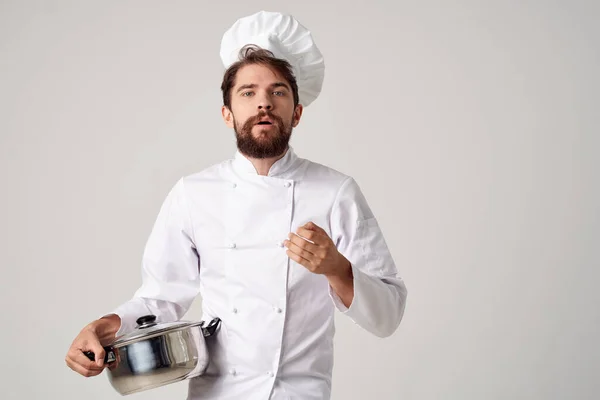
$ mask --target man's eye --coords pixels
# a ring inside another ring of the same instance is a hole
[[[254,93],[251,92],[243,92],[242,95],[243,96],[247,97],[252,94]]]
[[[273,93],[277,96],[284,96],[285,94],[285,93],[281,91],[277,91]]]

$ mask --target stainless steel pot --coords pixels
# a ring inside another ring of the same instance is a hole
[[[147,315],[136,319],[137,327],[130,333],[120,337],[109,346],[104,347],[106,355],[104,360],[108,365],[107,372],[110,382],[114,389],[122,395],[126,395],[150,389],[202,375],[206,371],[210,359],[205,341],[215,334],[221,322],[219,318],[214,318],[206,327],[203,322],[180,321],[167,323],[157,323],[155,315]],[[94,352],[83,352],[92,362],[95,358]]]

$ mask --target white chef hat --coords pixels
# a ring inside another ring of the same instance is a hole
[[[295,19],[290,15],[277,12],[260,11],[252,15],[238,19],[224,34],[221,42],[220,57],[226,69],[239,60],[240,51],[244,46],[252,44],[272,52],[275,57],[286,60],[291,64],[298,86],[299,102],[305,107],[314,101],[321,92],[324,76],[324,58],[314,42],[311,33]]]

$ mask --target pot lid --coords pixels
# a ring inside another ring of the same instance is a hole
[[[202,326],[204,322],[178,321],[174,322],[156,323],[156,316],[152,315],[145,315],[136,320],[137,325],[133,331],[119,337],[115,341],[112,345],[116,347],[157,336],[167,332],[195,326]]]

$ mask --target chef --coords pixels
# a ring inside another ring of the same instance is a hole
[[[222,116],[226,125],[234,130],[238,148],[232,158],[176,180],[163,201],[143,253],[141,269],[142,284],[132,297],[108,314],[84,327],[74,341],[65,359],[70,368],[87,377],[103,372],[104,345],[134,329],[136,318],[153,313],[160,322],[180,320],[199,294],[202,300],[203,320],[221,319],[221,328],[208,344],[211,361],[205,374],[189,380],[189,399],[275,399],[329,399],[331,392],[334,347],[334,317],[336,310],[367,331],[381,338],[393,335],[403,318],[407,293],[377,221],[355,179],[326,166],[299,157],[288,143],[293,129],[299,124],[304,109],[320,95],[324,74],[324,60],[309,31],[290,15],[262,11],[238,20],[222,37],[220,55],[226,69],[222,84],[223,99]],[[97,361],[91,361],[81,352],[94,351]]]

